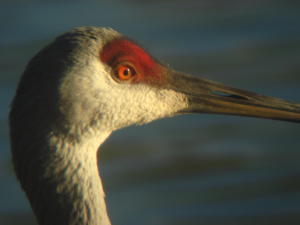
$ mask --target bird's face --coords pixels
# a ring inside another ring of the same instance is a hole
[[[111,121],[114,128],[118,128],[138,123],[143,124],[162,117],[171,116],[183,109],[187,108],[187,99],[185,95],[168,87],[168,73],[169,69],[165,67],[153,58],[143,49],[133,42],[123,37],[112,40],[105,44],[100,53],[100,64],[104,67],[106,80],[106,88],[105,98],[102,99],[102,104],[101,108],[105,110],[106,121]]]
[[[182,110],[186,109],[188,103],[185,94],[172,89],[168,87],[168,69],[155,60],[143,49],[136,44],[115,31],[103,28],[90,28],[89,32],[85,30],[78,29],[64,35],[56,40],[56,42],[68,43],[73,42],[72,51],[68,51],[68,58],[71,62],[69,67],[63,74],[59,86],[59,110],[61,116],[67,124],[75,129],[82,127],[95,127],[98,129],[112,131],[117,129],[135,124],[143,124],[159,118],[171,116]],[[67,44],[59,44],[64,48]],[[92,39],[89,35],[93,35]]]
[[[101,28],[93,28],[97,30],[94,38],[85,37],[81,41],[79,50],[74,52],[81,52],[78,59],[70,69],[67,76],[63,79],[60,88],[62,98],[61,110],[73,124],[93,124],[99,127],[110,131],[134,124],[143,124],[159,118],[176,115],[182,113],[207,113],[230,114],[275,119],[279,120],[300,121],[300,109],[299,105],[275,98],[267,97],[239,89],[228,87],[216,82],[187,75],[173,70],[161,64],[147,53],[144,49],[115,31]]]

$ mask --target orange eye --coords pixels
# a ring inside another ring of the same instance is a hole
[[[135,74],[136,76],[136,72],[132,65],[127,65],[121,64],[116,67],[116,71],[115,73],[120,80],[127,80],[131,79]]]

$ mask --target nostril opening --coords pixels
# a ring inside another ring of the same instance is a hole
[[[224,93],[226,92],[214,91],[213,94],[223,97],[229,98],[233,98],[238,99],[246,100],[248,99],[244,97],[239,95]]]
[[[248,99],[242,96],[236,95],[229,95],[228,97],[234,98],[237,99],[248,100]]]

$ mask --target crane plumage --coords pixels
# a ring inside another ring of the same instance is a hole
[[[17,176],[30,202],[39,224],[44,225],[109,225],[110,221],[107,214],[102,183],[98,171],[97,152],[99,147],[112,132],[118,129],[135,124],[144,124],[157,119],[185,113],[218,113],[257,117],[300,122],[300,108],[298,104],[226,86],[220,83],[184,74],[162,64],[134,42],[113,29],[97,27],[79,27],[60,36],[38,53],[28,64],[20,80],[12,105],[10,116],[10,134],[14,168]]]

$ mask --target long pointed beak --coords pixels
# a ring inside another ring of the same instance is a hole
[[[300,104],[290,102],[277,98],[270,97],[239,89],[223,85],[223,84],[205,79],[195,77],[174,71],[172,71],[169,77],[170,87],[178,92],[185,94],[188,100],[188,107],[179,113],[203,113],[226,114],[254,117],[267,118],[277,120],[282,120],[294,122],[300,122]]]

